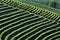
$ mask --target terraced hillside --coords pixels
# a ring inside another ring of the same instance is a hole
[[[4,1],[1,0],[0,3],[0,34],[1,40],[60,40],[60,14],[58,13],[56,13],[52,11],[52,12],[48,10],[34,6],[26,3],[15,0],[2,0]]]

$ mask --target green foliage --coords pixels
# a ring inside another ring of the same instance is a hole
[[[60,15],[59,14],[54,12],[55,11],[46,10],[48,9],[41,8],[37,6],[34,6],[37,4],[35,3],[34,2],[32,6],[32,3],[28,3],[20,1],[14,0],[7,0],[9,1],[5,0],[4,1],[0,1],[0,15],[1,13],[0,18],[0,36],[2,40],[22,40],[20,39],[25,40],[25,39],[27,40],[31,39],[29,40],[35,40],[33,39],[38,40],[47,40],[51,39],[49,40],[53,39],[58,36],[59,38],[60,34]],[[39,6],[41,6],[40,4]]]

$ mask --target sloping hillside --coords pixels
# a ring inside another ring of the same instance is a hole
[[[15,0],[2,0],[4,1],[1,0],[0,3],[0,34],[1,40],[57,40],[55,39],[60,40],[60,14],[53,11],[52,12],[46,9],[42,8],[39,7],[34,5],[28,4],[24,2]]]

